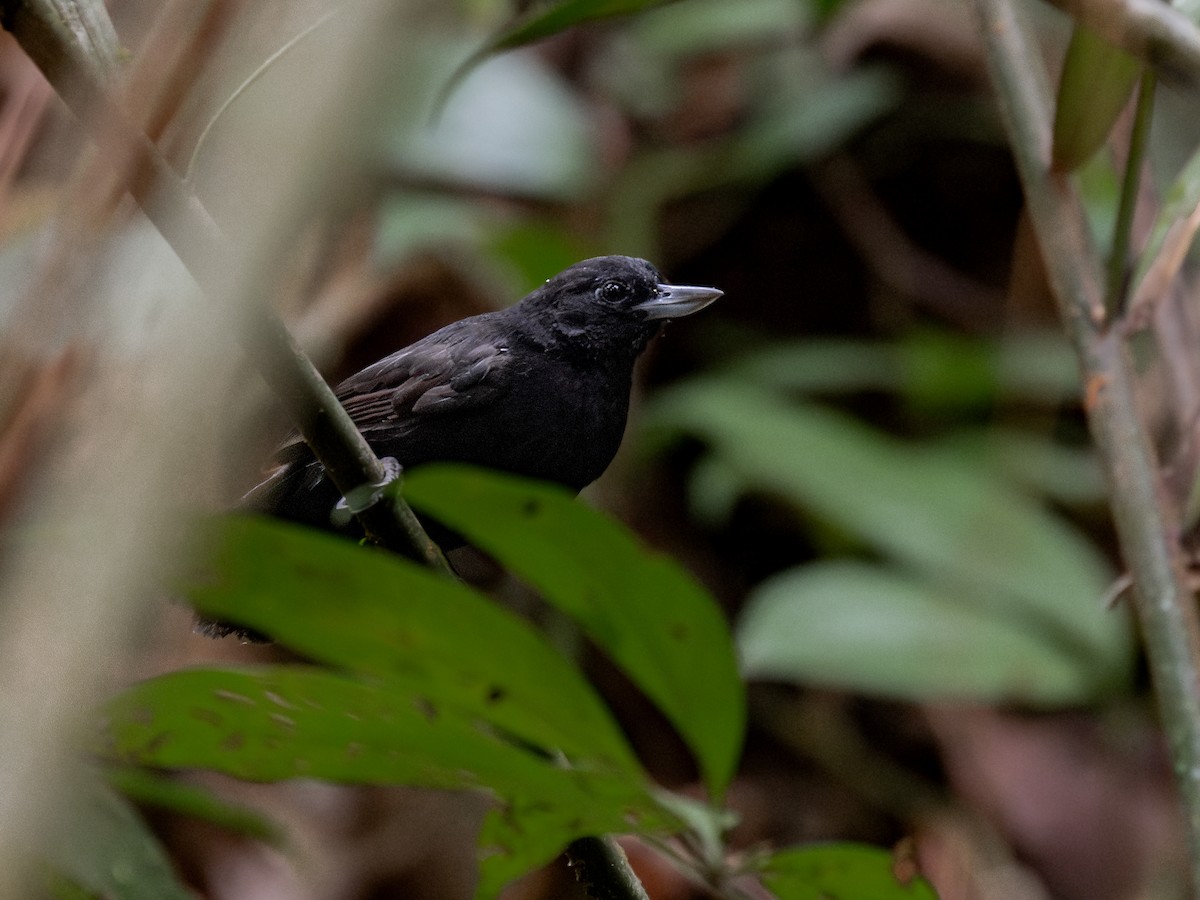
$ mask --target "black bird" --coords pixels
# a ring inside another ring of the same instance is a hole
[[[561,272],[512,307],[457,321],[368,367],[339,384],[336,394],[372,448],[380,457],[393,457],[407,469],[432,461],[464,462],[558,483],[577,491],[596,480],[614,458],[626,425],[634,363],[665,321],[701,310],[723,294],[718,289],[664,284],[658,271],[643,259],[608,255],[580,262]],[[277,453],[278,470],[246,496],[246,506],[288,519],[327,528],[340,495],[299,436],[293,436]]]

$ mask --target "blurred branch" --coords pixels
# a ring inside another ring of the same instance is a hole
[[[1025,192],[1029,212],[1061,314],[1079,357],[1085,391],[1085,410],[1106,476],[1119,542],[1132,577],[1152,677],[1186,813],[1195,887],[1200,888],[1200,622],[1186,579],[1178,541],[1178,525],[1160,477],[1154,451],[1136,405],[1134,375],[1119,327],[1106,327],[1099,262],[1078,197],[1069,179],[1050,170],[1051,130],[1048,97],[1039,55],[1011,0],[976,0],[991,73]]]
[[[76,31],[65,26],[59,6],[54,0],[6,0],[0,7],[0,22],[15,38],[117,166],[129,165],[152,174],[152,179],[131,179],[130,188],[137,202],[208,296],[222,303],[238,324],[248,354],[283,403],[306,441],[344,497],[366,484],[379,484],[385,480],[385,470],[328,385],[279,320],[261,300],[278,255],[264,252],[268,271],[254,272],[250,258],[229,243],[196,195],[160,153],[151,140],[129,120],[107,92],[101,68]],[[444,572],[451,572],[440,551],[424,532],[410,508],[397,496],[392,503],[376,503],[358,515],[369,536],[392,549],[407,553]],[[252,272],[244,287],[235,289],[230,275],[246,270]]]
[[[1048,0],[1053,4],[1112,43],[1160,70],[1192,82],[1200,80],[1200,29],[1183,13],[1173,6],[1154,0]]]

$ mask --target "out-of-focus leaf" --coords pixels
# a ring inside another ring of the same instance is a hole
[[[772,387],[804,393],[842,393],[866,391],[900,392],[913,406],[952,410],[988,406],[1002,396],[1056,405],[1078,395],[1078,367],[1070,347],[1059,333],[1032,332],[993,342],[932,332],[917,332],[894,344],[836,339],[807,340],[765,347],[732,364],[730,374]]]
[[[421,194],[410,192],[397,192],[387,196],[380,205],[373,254],[376,267],[384,271],[397,267],[410,257],[436,246],[457,246],[477,240],[482,232],[479,209],[465,200],[434,194]]]
[[[1076,179],[1090,229],[1096,246],[1101,247],[1111,247],[1117,218],[1121,191],[1121,176],[1109,154],[1095,154],[1076,171]]]
[[[433,702],[420,693],[405,692],[385,678],[355,678],[302,666],[275,666],[249,671],[183,670],[134,686],[108,705],[103,754],[121,762],[172,769],[208,768],[248,780],[271,781],[302,777],[358,784],[400,784],[434,788],[485,791],[499,801],[485,828],[484,884],[493,896],[499,881],[542,865],[571,840],[587,834],[672,831],[680,825],[654,798],[648,783],[627,773],[571,768],[526,747],[472,715]]]
[[[1162,295],[1178,271],[1191,247],[1200,224],[1200,152],[1196,152],[1188,161],[1169,189],[1155,222],[1131,283],[1131,291],[1134,307]]]
[[[772,176],[786,166],[799,164],[820,158],[843,144],[857,131],[895,105],[900,95],[900,86],[891,70],[879,67],[858,69],[821,85],[819,89],[805,89],[802,96],[781,95],[766,114],[749,123],[735,145],[730,175],[736,178],[764,179]]]
[[[762,877],[767,888],[781,900],[937,900],[936,893],[926,880],[917,875],[900,874],[899,866],[891,853],[878,848],[862,845],[841,843],[816,845],[779,851],[768,859],[762,870]]]
[[[308,658],[373,677],[375,687],[391,687],[399,696],[418,697],[441,715],[478,723],[544,750],[561,752],[578,766],[625,772],[636,781],[641,769],[607,710],[584,678],[527,623],[465,586],[394,555],[362,548],[334,536],[262,518],[228,518],[215,538],[211,563],[184,591],[202,612],[262,631]]]
[[[732,776],[740,751],[745,720],[744,696],[725,619],[711,597],[676,563],[641,547],[626,530],[555,486],[460,466],[426,466],[414,471],[405,483],[405,496],[416,508],[446,524],[538,589],[547,600],[577,620],[586,632],[664,712],[697,757],[705,782],[715,796],[720,794]]]
[[[553,0],[535,6],[528,14],[524,15],[489,42],[486,52],[512,48],[538,40],[584,23],[638,12],[675,1],[671,0]]]
[[[809,23],[808,4],[787,0],[740,0],[735,5],[723,0],[687,0],[679,3],[662,4],[638,17],[631,27],[632,35],[642,53],[670,59],[760,42],[777,43],[790,32],[795,33]]]
[[[1076,25],[1067,51],[1059,86],[1054,126],[1053,165],[1060,170],[1072,171],[1082,165],[1103,145],[1117,118],[1126,105],[1141,71],[1141,64],[1126,52],[1115,47],[1085,26]]]
[[[540,286],[547,278],[580,260],[597,255],[559,223],[548,221],[521,220],[491,227],[485,232],[485,246],[491,255],[515,270],[520,275],[518,294],[523,295]]]
[[[726,185],[765,182],[785,169],[813,161],[830,152],[895,104],[900,92],[894,76],[881,68],[858,69],[841,77],[798,86],[781,87],[779,95],[738,134],[686,148],[672,147],[652,150],[635,157],[625,169],[613,193],[607,216],[610,245],[632,254],[654,257],[656,221],[663,204],[670,200]]]
[[[944,444],[930,449],[934,453],[948,452],[987,466],[1016,484],[1027,487],[1032,492],[1066,505],[1077,506],[1103,503],[1107,496],[1107,489],[1096,457],[1090,449],[1070,447],[1055,440],[1052,436],[993,427],[956,434]]]
[[[518,52],[489,59],[459,82],[432,124],[419,130],[398,130],[392,148],[395,164],[407,177],[470,186],[504,194],[553,201],[576,200],[587,191],[597,169],[597,145],[583,101],[533,55]]]
[[[104,772],[107,781],[125,797],[139,804],[173,812],[212,823],[230,832],[274,844],[282,844],[285,839],[280,828],[256,810],[221,798],[208,789],[144,769],[123,767]]]
[[[716,456],[709,455],[697,461],[689,479],[689,500],[692,514],[700,521],[712,525],[726,522],[733,511],[735,504],[746,492],[746,484],[739,473]]]
[[[962,701],[1059,705],[1088,701],[1112,685],[1096,682],[1105,672],[1056,643],[1054,634],[1030,628],[1004,609],[1003,598],[994,598],[990,605],[897,571],[866,563],[847,561],[816,563],[785,572],[756,587],[737,629],[738,647],[746,675],[755,678],[825,685],[917,701]]]
[[[755,490],[771,493],[843,530],[913,571],[984,609],[996,604],[1015,625],[1044,632],[1093,673],[1093,684],[1110,684],[1125,678],[1130,660],[1130,641],[1123,617],[1104,613],[1099,602],[1110,577],[1099,553],[1069,525],[970,461],[925,453],[891,439],[846,416],[805,403],[786,401],[759,388],[730,379],[698,380],[663,393],[647,415],[649,425],[702,439]]]
[[[194,895],[181,885],[162,847],[129,804],[95,781],[85,781],[76,786],[71,809],[71,821],[63,826],[64,833],[47,844],[49,864],[59,877],[81,889],[85,894],[110,900],[190,900]]]

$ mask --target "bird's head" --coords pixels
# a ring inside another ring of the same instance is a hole
[[[673,285],[665,283],[657,270],[645,260],[622,256],[604,256],[577,263],[550,279],[523,302],[535,308],[538,319],[557,336],[599,352],[621,349],[637,354],[642,350],[664,321],[689,315],[706,307],[721,296],[722,292],[714,288]]]

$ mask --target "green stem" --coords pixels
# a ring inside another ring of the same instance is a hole
[[[1191,875],[1195,891],[1200,893],[1200,623],[1179,545],[1179,523],[1162,481],[1155,452],[1138,405],[1136,377],[1119,328],[1108,327],[1101,295],[1099,256],[1093,246],[1080,200],[1070,181],[1050,169],[1050,108],[1040,56],[1011,0],[976,0],[990,68],[1026,197],[1028,210],[1061,314],[1079,358],[1089,426],[1105,473],[1119,544],[1133,581],[1136,607],[1152,679],[1184,809],[1192,863]]]
[[[1149,137],[1157,78],[1152,70],[1145,68],[1141,77],[1135,117],[1132,129],[1110,255],[1108,262],[1105,296],[1105,307],[1110,323],[1123,315],[1127,305],[1128,293],[1126,281],[1133,220],[1140,188],[1142,168]]]

